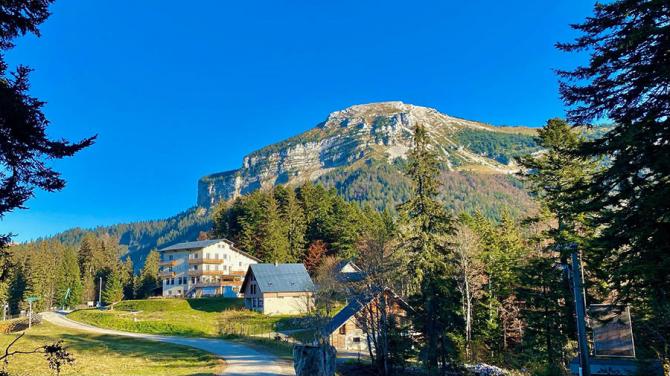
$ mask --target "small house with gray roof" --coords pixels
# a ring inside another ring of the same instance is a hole
[[[293,264],[250,264],[241,287],[244,298],[245,308],[269,315],[286,314],[300,314],[309,312],[314,306],[314,285],[304,265],[300,263]]]
[[[380,297],[384,294],[387,312],[390,320],[394,321],[397,325],[405,326],[409,322],[408,314],[414,311],[412,307],[390,289],[385,289],[377,293],[359,294],[349,298],[346,306],[341,309],[327,324],[324,329],[331,345],[339,351],[356,352],[369,352],[369,346],[365,327],[374,326],[380,307]]]

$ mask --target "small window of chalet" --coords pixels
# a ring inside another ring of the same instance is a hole
[[[353,340],[354,343],[359,343],[361,342],[361,338],[359,337],[354,337]]]
[[[346,333],[346,324],[342,325],[339,329],[339,334],[341,335],[345,335]]]

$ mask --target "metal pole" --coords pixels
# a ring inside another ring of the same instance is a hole
[[[99,292],[98,307],[100,307],[102,306],[101,302],[102,284],[102,277],[99,277]]]
[[[29,328],[31,328],[32,320],[32,300],[29,300],[29,312],[28,316],[29,322]]]
[[[591,376],[590,369],[589,352],[586,329],[586,322],[585,301],[582,277],[582,271],[578,251],[571,254],[572,262],[573,284],[575,303],[577,325],[580,366],[580,375],[585,376]]]

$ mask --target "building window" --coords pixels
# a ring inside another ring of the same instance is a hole
[[[360,343],[361,341],[360,337],[354,337],[353,340],[354,343]]]
[[[344,335],[346,334],[346,324],[342,325],[339,329],[339,334]]]
[[[173,259],[173,255],[169,255],[168,258],[169,261],[172,261]]]
[[[210,253],[207,253],[206,256],[207,259],[210,259]]]
[[[264,299],[260,298],[258,300],[258,307],[261,308],[263,307],[263,300]]]

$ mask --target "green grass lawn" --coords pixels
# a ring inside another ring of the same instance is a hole
[[[75,359],[75,364],[63,368],[61,375],[206,375],[220,374],[223,369],[223,362],[215,356],[203,351],[187,347],[138,339],[94,334],[56,326],[49,323],[44,323],[26,331],[26,335],[12,348],[18,350],[30,350],[42,345],[53,343],[61,338]],[[52,375],[42,354],[31,354],[29,355],[17,355],[11,359],[7,369],[12,375]],[[0,349],[4,350],[7,344],[16,337],[16,333],[11,334],[0,334]]]
[[[203,298],[199,299],[158,299],[125,301],[117,304],[113,311],[104,311],[93,309],[75,311],[67,316],[71,319],[100,327],[133,332],[198,337],[218,337],[222,335],[228,335],[247,336],[270,332],[276,329],[281,330],[300,328],[308,325],[307,319],[297,316],[268,316],[243,309],[243,300],[227,298]]]

